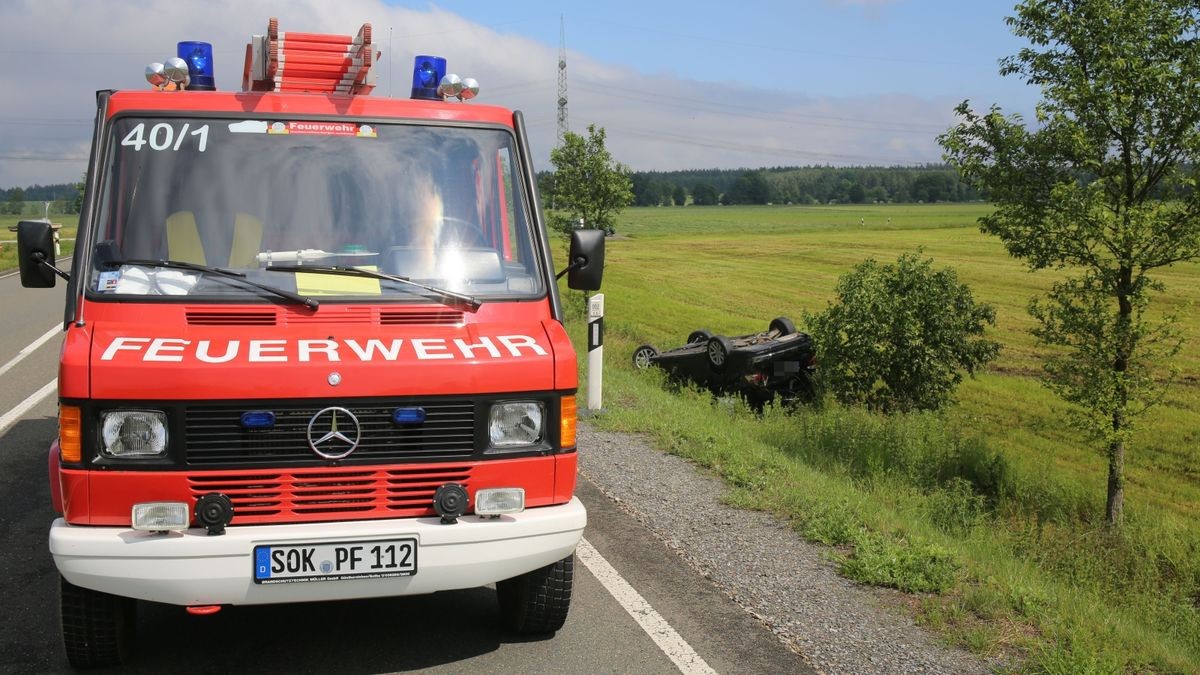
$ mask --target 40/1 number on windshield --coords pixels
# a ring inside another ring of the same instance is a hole
[[[195,148],[202,153],[206,150],[209,127],[207,123],[194,129],[190,129],[190,123],[184,122],[180,128],[168,123],[161,122],[152,125],[147,133],[146,123],[138,123],[122,140],[120,145],[134,148],[135,152],[140,151],[145,147],[157,151],[179,151],[185,142],[192,137],[199,138]]]

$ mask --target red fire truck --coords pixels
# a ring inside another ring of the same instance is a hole
[[[70,273],[55,268],[49,224],[23,221],[18,235],[23,285],[45,288],[66,277],[65,335],[59,374],[59,434],[48,455],[54,509],[48,544],[60,574],[63,639],[71,665],[88,667],[121,663],[130,651],[136,601],[175,604],[201,615],[225,606],[409,595],[495,584],[501,617],[515,632],[550,633],[563,626],[571,598],[573,555],[587,518],[576,496],[576,354],[566,335],[547,230],[539,206],[529,146],[520,112],[470,102],[479,85],[446,73],[443,58],[417,56],[410,99],[371,97],[375,51],[368,26],[349,36],[280,32],[275,20],[247,46],[242,91],[214,90],[210,45],[180,42],[179,57],[146,69],[151,91],[100,91],[78,238]],[[571,288],[597,290],[603,267],[603,232],[575,231],[565,271]]]

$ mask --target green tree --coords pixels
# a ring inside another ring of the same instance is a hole
[[[767,204],[770,197],[770,189],[765,177],[762,172],[744,172],[735,182],[728,195],[730,204]]]
[[[70,209],[67,213],[80,214],[82,210],[83,200],[87,176],[86,171],[81,177],[80,182],[74,184],[75,191],[73,196],[70,201]]]
[[[1077,406],[1081,427],[1104,447],[1108,462],[1106,522],[1115,527],[1123,521],[1124,463],[1135,419],[1161,398],[1168,379],[1160,377],[1182,344],[1171,318],[1153,319],[1147,314],[1151,298],[1164,287],[1152,272],[1200,256],[1200,197],[1196,191],[1200,149],[1200,10],[1194,2],[1179,0],[1025,0],[1008,20],[1013,32],[1031,45],[1002,61],[1001,70],[1042,88],[1035,129],[1027,129],[1018,115],[1005,116],[997,106],[979,114],[965,102],[956,109],[961,122],[939,138],[947,157],[969,184],[989,194],[997,209],[980,221],[983,231],[999,237],[1011,255],[1025,260],[1031,269],[1066,269],[1069,278],[1054,284],[1047,297],[1030,303],[1039,342],[1057,348],[1045,363],[1045,382],[1065,400]],[[1183,196],[1161,199],[1172,192]]]
[[[685,187],[681,185],[676,185],[673,191],[672,198],[674,205],[679,206],[683,206],[686,204],[687,196],[687,191]]]
[[[952,268],[933,270],[932,263],[918,252],[902,255],[894,265],[881,265],[870,258],[839,279],[835,300],[822,313],[805,316],[817,348],[821,386],[843,403],[863,406],[886,413],[937,409],[949,402],[965,371],[972,373],[998,355],[999,344],[981,337],[986,325],[994,325],[994,308],[975,302],[969,288],[958,280]]]
[[[588,126],[588,138],[569,132],[565,133],[562,146],[551,150],[551,163],[555,166],[554,183],[555,207],[568,213],[572,222],[582,218],[587,228],[612,229],[615,223],[615,215],[633,201],[629,169],[615,161],[605,146],[606,131],[592,124]]]
[[[23,188],[17,187],[9,191],[8,199],[5,205],[5,213],[12,215],[18,215],[23,212],[25,195]]]
[[[854,183],[850,188],[848,192],[848,198],[851,203],[860,204],[866,201],[866,191],[860,183]]]
[[[702,206],[709,206],[716,205],[720,197],[719,192],[716,187],[709,183],[696,183],[692,189],[693,205]]]

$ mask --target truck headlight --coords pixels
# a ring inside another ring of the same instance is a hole
[[[491,449],[486,452],[498,452],[530,446],[540,443],[543,437],[544,423],[544,403],[536,401],[515,401],[492,404],[489,417],[489,432]]]
[[[166,452],[167,443],[166,414],[158,411],[109,411],[102,414],[101,423],[102,429],[103,451],[106,455],[117,458],[132,458],[161,456]]]

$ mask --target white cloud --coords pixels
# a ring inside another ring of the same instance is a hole
[[[378,0],[344,0],[336,4],[313,0],[290,1],[284,14],[276,2],[217,0],[196,4],[169,18],[134,1],[72,2],[65,0],[24,0],[0,4],[0,87],[7,94],[0,98],[0,187],[76,180],[86,163],[96,89],[145,87],[144,64],[172,56],[177,40],[200,39],[214,43],[218,88],[239,89],[244,48],[250,34],[265,31],[267,17],[278,12],[282,30],[349,33],[365,21],[373,23],[376,43],[385,53],[379,66],[377,95],[408,96],[412,56],[426,52],[446,56],[453,72],[480,80],[480,101],[524,110],[536,163],[544,168],[556,134],[557,46],[494,30],[438,8],[420,11],[389,7]],[[662,73],[642,73],[570,51],[568,58],[570,128],[581,133],[589,122],[606,127],[613,156],[636,169],[658,169],[819,164],[896,164],[935,161],[941,156],[933,137],[951,123],[953,102],[925,100],[906,95],[836,98],[799,90],[755,88],[728,83],[690,81]],[[884,0],[841,0],[838,4],[868,7],[884,4]],[[16,157],[55,158],[51,161],[20,160]]]

